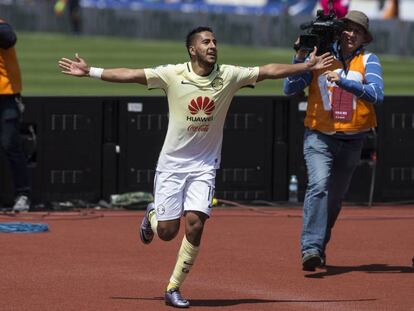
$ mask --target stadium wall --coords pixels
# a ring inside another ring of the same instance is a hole
[[[168,125],[168,106],[165,97],[25,97],[26,111],[24,115],[22,134],[32,180],[34,203],[59,202],[74,200],[97,202],[101,199],[108,200],[111,194],[141,191],[152,192],[154,171]],[[288,176],[297,175],[299,183],[299,200],[303,200],[306,183],[306,171],[302,153],[303,121],[305,115],[306,99],[281,96],[235,96],[225,121],[221,168],[217,173],[216,196],[221,199],[243,201],[288,201]],[[355,173],[346,201],[359,203],[409,201],[414,201],[414,111],[413,97],[387,96],[383,105],[377,108],[378,124],[377,135],[369,135],[364,146],[360,163]],[[9,167],[0,151],[0,205],[10,205],[14,199]]]
[[[139,10],[84,8],[81,10],[83,29],[82,33],[86,35],[102,35],[154,39],[184,40],[186,33],[192,28],[199,25],[210,25],[216,32],[219,40],[224,43],[241,45],[290,47],[300,33],[299,27],[301,23],[312,20],[314,16],[290,16],[286,14],[276,16],[263,14],[259,15],[232,14],[195,11],[188,12],[167,10]],[[53,8],[53,1],[38,0],[29,2],[24,0],[25,5],[9,4],[0,4],[0,11],[3,18],[11,22],[17,30],[43,32],[63,32],[70,33],[69,15],[55,16]],[[370,46],[370,50],[379,54],[414,55],[414,22],[410,21],[390,20],[372,20],[370,25],[375,40]]]

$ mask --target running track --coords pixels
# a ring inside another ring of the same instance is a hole
[[[190,300],[192,310],[376,310],[414,310],[414,271],[411,260],[414,255],[414,205],[406,206],[363,208],[346,207],[337,223],[327,253],[328,267],[314,272],[302,272],[299,254],[299,239],[301,223],[301,210],[297,208],[258,208],[250,207],[216,208],[206,227],[198,260],[182,288],[183,295]],[[181,237],[168,243],[156,240],[150,246],[139,243],[137,228],[144,212],[85,210],[80,213],[29,213],[16,216],[1,215],[0,222],[23,221],[48,224],[51,232],[31,234],[0,233],[0,310],[24,311],[95,310],[145,311],[174,310],[164,305],[162,295],[173,266]]]

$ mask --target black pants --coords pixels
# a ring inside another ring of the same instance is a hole
[[[21,114],[19,106],[19,102],[21,103],[20,95],[0,95],[0,144],[2,149],[5,153],[7,160],[9,161],[16,195],[29,195],[30,189],[26,155],[23,152],[21,137],[19,131]]]

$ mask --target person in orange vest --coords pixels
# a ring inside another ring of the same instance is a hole
[[[368,133],[377,126],[375,107],[384,101],[384,87],[381,64],[379,58],[364,48],[374,39],[369,30],[369,18],[361,11],[349,11],[342,20],[345,24],[338,41],[331,44],[335,60],[328,70],[308,72],[303,74],[289,77],[284,81],[284,91],[286,95],[298,94],[308,87],[308,104],[304,123],[305,127],[303,151],[307,170],[308,180],[303,209],[303,221],[301,242],[302,270],[311,271],[326,264],[326,248],[331,236],[332,230],[342,207],[342,201],[349,187],[354,170],[359,164],[364,140]],[[295,63],[305,62],[307,53],[304,49],[298,49],[294,59]]]
[[[0,18],[0,144],[10,164],[16,196],[15,202],[13,209],[15,212],[28,211],[30,206],[29,196],[30,194],[30,188],[27,164],[27,160],[22,147],[22,143],[19,131],[20,127],[20,121],[24,108],[20,95],[22,88],[21,75],[16,53],[14,46],[17,40],[17,37],[10,24]]]

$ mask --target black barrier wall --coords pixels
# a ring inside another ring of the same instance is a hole
[[[97,98],[75,97],[34,97],[23,99],[26,107],[23,120],[24,124],[34,126],[36,137],[36,149],[30,157],[29,168],[33,190],[32,199],[34,203],[80,199],[90,201],[98,201],[101,197],[102,169],[102,135],[103,131],[102,100]],[[13,200],[10,173],[7,166],[3,160],[0,166],[2,170],[1,174],[2,178],[0,197],[7,205]],[[25,138],[25,144],[27,144],[27,138]]]
[[[217,172],[216,185],[216,197],[229,200],[271,200],[273,195],[272,192],[272,176],[273,122],[274,98],[270,97],[236,97],[233,102],[229,110],[224,127],[224,133],[222,155],[222,168]]]
[[[165,97],[25,97],[26,108],[22,133],[29,160],[29,167],[33,188],[33,203],[42,203],[54,201],[81,200],[95,202],[102,198],[108,200],[111,194],[138,191],[152,192],[155,165],[166,133],[168,122],[167,102]],[[264,200],[269,201],[286,201],[288,197],[288,181],[290,175],[297,175],[299,183],[299,200],[303,200],[306,183],[306,171],[302,153],[303,123],[306,106],[306,100],[279,96],[257,97],[239,96],[234,98],[225,123],[222,156],[222,168],[217,172],[216,196],[222,199],[242,201]],[[360,165],[355,172],[346,200],[354,202],[414,201],[414,108],[411,97],[386,97],[384,104],[377,108],[378,124],[377,135],[369,135],[364,147]],[[13,200],[9,168],[0,152],[0,204],[11,205]]]
[[[118,187],[117,191],[121,193],[140,190],[152,192],[153,188],[153,181],[155,172],[156,162],[164,140],[168,125],[168,106],[166,97],[146,97],[142,98],[122,98],[119,102],[119,113],[121,122],[119,122],[119,146],[120,150],[118,168]]]
[[[379,166],[378,170],[379,174],[378,187],[380,201],[398,201],[413,200],[414,196],[414,110],[413,97],[405,96],[400,97],[386,97],[384,104],[380,112],[380,121],[382,126],[379,127],[378,144],[378,162]]]

